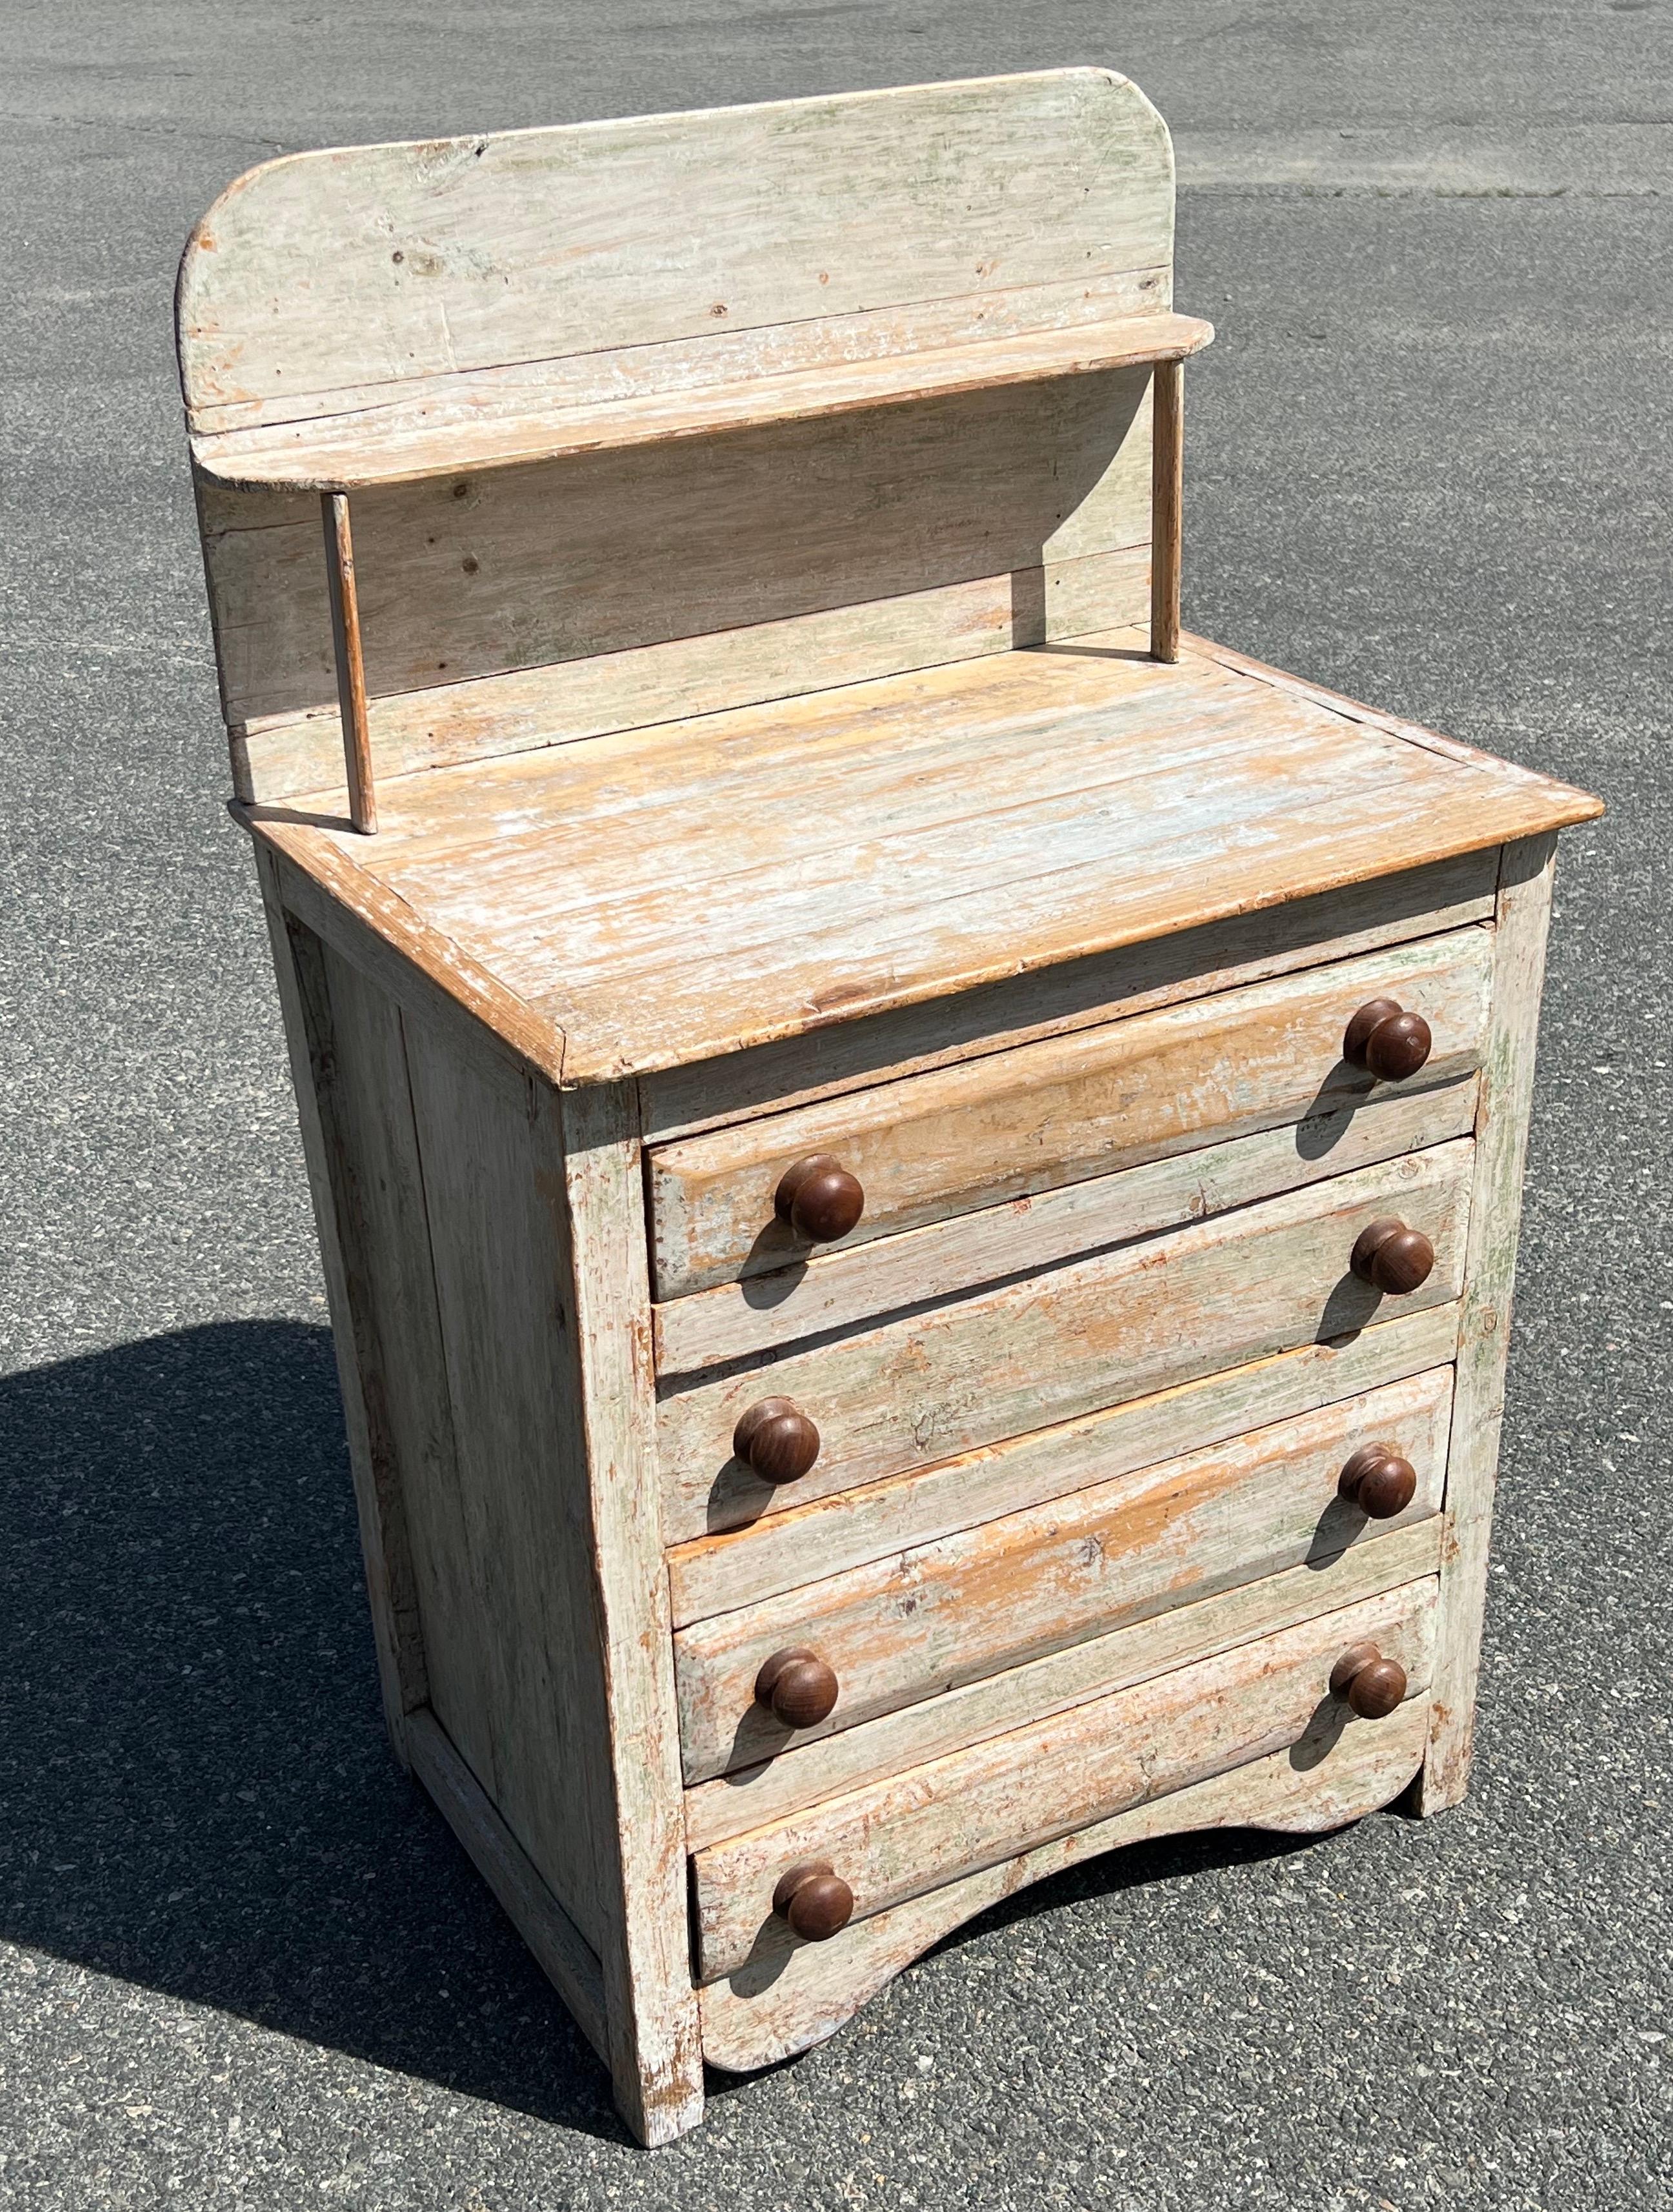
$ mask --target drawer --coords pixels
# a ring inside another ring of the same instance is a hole
[[[1388,1726],[1392,1717],[1363,1719],[1331,1681],[1345,1656],[1371,1650],[1403,1670],[1405,1700],[1421,1698],[1429,1685],[1438,1583],[1426,1578],[1088,1703],[698,1851],[693,1858],[700,1981],[710,1981],[784,1947],[789,1930],[773,1899],[783,1878],[809,1862],[827,1866],[851,1893],[855,1922],[999,1861],[1238,1766],[1288,1750],[1297,1767],[1321,1762],[1346,1735]]]
[[[799,1264],[817,1249],[774,1208],[785,1170],[800,1159],[829,1154],[858,1187],[864,1208],[840,1249],[1196,1148],[1227,1136],[1284,1126],[1393,1088],[1409,1091],[1455,1080],[1477,1066],[1490,981],[1491,932],[1479,926],[1126,1018],[652,1149],[648,1162],[654,1296],[662,1301]],[[1357,1008],[1375,998],[1393,998],[1428,1021],[1434,1044],[1423,1068],[1392,1087],[1342,1059],[1344,1028]]]
[[[1452,1378],[1448,1366],[1117,1479],[680,1632],[675,1644],[682,1747],[687,1782],[695,1784],[1191,1601],[1301,1565],[1318,1567],[1345,1548],[1438,1512],[1443,1491]],[[769,1658],[788,1649],[809,1650],[835,1685],[828,1717],[793,1727],[756,1698],[757,1679]],[[1414,1489],[1409,1503],[1373,1519],[1341,1492],[1342,1469],[1353,1454],[1378,1443],[1407,1462]]]
[[[1009,1437],[1016,1437],[1205,1375],[1456,1299],[1461,1285],[1474,1143],[1466,1138],[1261,1202],[1173,1233],[1106,1251],[779,1358],[678,1389],[659,1386],[657,1437],[665,1542],[674,1544]],[[734,1428],[746,1411],[766,1398],[788,1399],[817,1429],[819,1454],[799,1480],[769,1485],[733,1454]],[[1398,1216],[1431,1239],[1435,1265],[1421,1287],[1402,1297],[1385,1297],[1349,1268],[1355,1240],[1374,1220]]]

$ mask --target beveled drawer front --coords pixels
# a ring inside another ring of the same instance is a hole
[[[1490,976],[1491,931],[1476,927],[1127,1018],[652,1149],[650,1173],[654,1295],[662,1301],[798,1263],[839,1241],[844,1249],[936,1221],[1356,1103],[1378,1090],[1423,1088],[1455,1079],[1477,1066]],[[1421,1066],[1376,1052],[1372,1059],[1405,1071],[1390,1084],[1343,1058],[1347,1024],[1362,1005],[1389,999],[1426,1019],[1433,1039]],[[831,1202],[833,1186],[777,1203],[786,1171],[808,1158],[827,1158],[847,1182],[842,1205]]]
[[[712,1980],[780,1943],[796,1916],[783,1905],[800,1869],[821,1865],[848,1900],[847,1917],[857,1921],[1003,1858],[1288,1747],[1298,1763],[1321,1759],[1348,1729],[1373,1729],[1428,1686],[1437,1584],[1428,1578],[1243,1645],[826,1802],[779,1824],[755,1828],[694,1855],[700,1980]],[[826,1918],[840,1921],[841,1895]]]
[[[1008,1437],[1020,1436],[1179,1382],[1456,1298],[1461,1281],[1474,1144],[1467,1138],[1270,1200],[1163,1237],[1118,1248],[747,1370],[663,1392],[657,1415],[664,1540],[672,1544]],[[764,1400],[788,1401],[817,1427],[818,1455],[799,1479],[773,1485],[734,1455],[733,1436],[742,1415]],[[1434,1264],[1416,1288],[1387,1294],[1352,1271],[1349,1261],[1362,1232],[1383,1218],[1401,1218],[1430,1241]]]
[[[685,1778],[694,1784],[1191,1601],[1304,1564],[1318,1565],[1349,1545],[1437,1512],[1441,1500],[1452,1383],[1449,1366],[1118,1479],[678,1632],[675,1650]],[[835,1703],[827,1717],[782,1713],[757,1689],[765,1667],[780,1651],[804,1648],[835,1682]],[[1343,1466],[1369,1445],[1385,1445],[1404,1472],[1370,1500],[1373,1514],[1343,1492]]]

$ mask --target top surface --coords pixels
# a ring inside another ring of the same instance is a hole
[[[540,1042],[536,1057],[569,1084],[593,1083],[700,1060],[1387,874],[1598,814],[1601,803],[1566,786],[1355,707],[1192,639],[1174,666],[1149,660],[1138,630],[1124,630],[379,783],[379,832],[364,837],[307,804],[249,811],[258,831],[495,1024]]]

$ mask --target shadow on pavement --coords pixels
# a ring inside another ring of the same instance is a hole
[[[16,1942],[566,2126],[623,2141],[602,2069],[426,1798],[398,1770],[384,1741],[330,1334],[298,1322],[253,1322],[196,1327],[0,1381],[0,1486],[8,1536],[1,1552],[0,1932]]]
[[[397,1769],[384,1737],[329,1332],[288,1321],[204,1325],[0,1380],[0,1473],[9,1534],[0,1567],[5,1655],[0,1694],[0,1933],[15,1942],[582,2132],[624,2142],[602,2069],[426,1798]],[[1071,1899],[1306,1847],[1313,1838],[1216,1831],[1138,1845],[1048,1879],[949,1934],[937,1953]]]

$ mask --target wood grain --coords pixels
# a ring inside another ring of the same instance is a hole
[[[687,1836],[693,1851],[800,1813],[806,1808],[1123,1687],[1438,1572],[1445,1541],[1444,1521],[1434,1516],[1305,1566],[1292,1568],[1090,1639],[881,1717],[858,1729],[818,1738],[749,1769],[736,1770],[693,1787],[686,1797]]]
[[[1443,757],[1515,780],[1537,776],[1537,773],[1405,719],[1376,708],[1300,677],[1276,668],[1211,641],[1188,635],[1185,641],[1227,669],[1266,684],[1297,700],[1324,707],[1349,719],[1395,735]],[[1603,802],[1593,794],[1575,791],[1576,802],[1584,802],[1585,811],[1573,817],[1576,820],[1597,818],[1604,811]]]
[[[645,1237],[638,1141],[631,1091],[597,1090],[564,1097],[542,1089],[534,1102],[537,1127],[561,1133],[562,1196],[574,1267],[573,1390],[581,1426],[589,1510],[589,1561],[595,1600],[592,1648],[602,1669],[609,1799],[614,1815],[610,1927],[602,1951],[617,2106],[646,2144],[665,2143],[701,2121],[703,2094],[699,2025],[690,1974],[677,1722],[653,1455],[653,1407]],[[534,1194],[552,1201],[555,1178],[543,1161]]]
[[[530,1074],[556,1082],[562,1075],[565,1041],[562,1031],[536,1015],[403,902],[342,858],[315,854],[311,869],[297,866],[286,849],[290,826],[281,821],[252,822],[258,853],[270,868],[286,908],[409,1015],[447,1039],[451,1048],[512,1103],[525,1100]]]
[[[674,1622],[679,1626],[744,1607],[921,1543],[1033,1506],[1178,1454],[1222,1443],[1246,1429],[1300,1415],[1453,1358],[1458,1309],[1451,1305],[1400,1316],[1332,1343],[1316,1343],[1130,1401],[1125,1404],[768,1516],[755,1524],[676,1545],[667,1557]]]
[[[1419,1809],[1428,1814],[1460,1801],[1467,1788],[1473,1745],[1477,1683],[1525,1158],[1555,856],[1555,838],[1548,836],[1507,847],[1503,857],[1493,991],[1476,1128],[1478,1179],[1472,1200],[1458,1354],[1457,1411],[1446,1480],[1446,1509],[1452,1541],[1444,1568],[1429,1747],[1419,1796]]]
[[[1350,1729],[1314,1764],[1297,1766],[1288,1749],[1120,1813],[855,1923],[828,1943],[798,1946],[710,1984],[700,1992],[705,2057],[711,2065],[738,2073],[771,2065],[828,2037],[901,1971],[955,1928],[1023,1889],[1097,1855],[1157,1837],[1210,1828],[1250,1826],[1310,1835],[1341,1826],[1391,1802],[1408,1784],[1423,1753],[1421,1703],[1411,1702],[1382,1724]]]
[[[961,1064],[1111,1020],[1493,919],[1498,871],[1497,851],[1469,853],[1410,871],[1095,955],[858,1021],[825,1025],[722,1060],[646,1073],[639,1079],[642,1127],[648,1140],[688,1136],[767,1110],[788,1109],[901,1077]]]
[[[564,739],[572,702],[606,729],[841,682],[844,671],[805,659],[807,644],[833,646],[858,678],[951,657],[977,611],[1000,622],[1007,647],[1137,618],[1143,606],[1144,553],[1120,563],[1108,556],[1149,545],[1149,405],[1144,373],[1119,370],[1014,391],[942,398],[825,424],[788,424],[661,449],[611,453],[356,493],[353,508],[373,749],[380,781],[414,763],[411,752],[385,757],[383,696],[422,691],[455,758],[475,735],[485,756],[500,748],[462,685],[519,669],[555,665],[543,743]],[[229,724],[330,709],[336,690],[316,500],[309,495],[235,494],[201,486],[200,508]],[[757,633],[735,670],[704,637],[742,627]],[[335,764],[276,795],[326,794],[342,780]]]
[[[292,155],[250,172],[222,196],[195,230],[182,265],[178,299],[183,392],[200,425],[261,402],[282,419],[330,411],[329,394],[354,387],[821,319],[891,303],[940,300],[1165,266],[1172,261],[1173,163],[1165,127],[1142,94],[1112,71],[1076,70],[430,142]]]
[[[778,1878],[800,1858],[825,1858],[853,1891],[855,1921],[1136,1805],[1291,1747],[1301,1747],[1311,1728],[1327,1742],[1347,1730],[1384,1724],[1353,1719],[1329,1692],[1330,1672],[1343,1649],[1368,1641],[1405,1667],[1411,1696],[1427,1691],[1434,1638],[1436,1585],[1426,1580],[1088,1703],[708,1848],[693,1857],[699,1979],[711,1981],[789,1948],[796,1941],[770,1906]]]
[[[363,653],[349,501],[338,494],[322,498],[326,574],[337,686],[349,817],[354,829],[361,835],[374,835],[377,826]]]
[[[609,2066],[609,2040],[603,1971],[597,1956],[546,1886],[429,1709],[411,1714],[409,1723],[413,1768],[465,1851],[562,1999],[595,2052]]]
[[[534,1114],[532,1085],[517,1107],[451,1050],[442,1034],[415,1022],[405,1028],[407,1070],[422,1171],[442,1350],[441,1373],[452,1412],[456,1457],[450,1480],[435,1486],[413,1528],[433,1596],[427,1621],[431,1700],[438,1719],[549,1889],[607,1966],[618,1889],[609,1725],[597,1627],[585,1447],[576,1397],[554,1347],[555,1331],[573,1343],[576,1314],[573,1255],[561,1202],[562,1155]]]
[[[775,1217],[774,1190],[789,1162],[828,1152],[864,1185],[864,1212],[844,1248],[918,1228],[954,1214],[1020,1199],[1232,1138],[1458,1079],[1477,1065],[1493,955],[1489,933],[1475,928],[1204,998],[805,1108],[652,1150],[649,1160],[655,1294],[660,1301],[810,1260],[781,1304],[792,1308],[839,1270]],[[1379,1085],[1342,1059],[1343,1031],[1359,1003],[1392,992],[1427,1015],[1436,1039],[1428,1066],[1405,1085]]]
[[[194,465],[207,480],[233,488],[314,490],[330,495],[638,447],[669,446],[791,422],[828,421],[846,415],[1157,363],[1158,388],[1166,393],[1179,362],[1212,341],[1212,325],[1197,319],[1167,313],[967,341],[961,345],[897,350],[870,359],[762,374],[670,392],[650,392],[582,404],[551,404],[545,393],[512,390],[495,374],[439,399],[433,391],[349,415],[200,434],[191,440]],[[1167,512],[1177,538],[1177,495]],[[1170,573],[1178,582],[1177,544]],[[1177,651],[1177,611],[1170,633]]]
[[[1003,1439],[1322,1338],[1343,1335],[1387,1313],[1386,1302],[1346,1268],[1354,1241],[1367,1223],[1397,1209],[1430,1234],[1439,1258],[1432,1276],[1399,1310],[1450,1304],[1459,1290],[1473,1148],[1466,1139],[1287,1194],[1130,1248],[1124,1247],[663,1396],[658,1414],[665,1540],[677,1541]],[[823,1441],[819,1462],[800,1484],[776,1491],[731,1459],[731,1431],[749,1402],[766,1395],[791,1396],[815,1421]]]
[[[368,725],[378,769],[386,777],[582,740],[591,737],[1067,638],[1136,616],[1149,587],[1148,543],[985,576],[573,659],[369,699]],[[247,718],[234,724],[230,740],[234,793],[244,800],[273,803],[306,794],[312,811],[346,812],[333,786],[342,762],[338,722],[324,706]],[[301,688],[312,693],[319,680],[311,675]]]
[[[301,866],[352,866],[410,908],[521,1005],[566,1031],[565,1082],[579,1084],[722,1054],[1300,898],[1573,817],[1591,802],[1537,779],[1497,779],[1185,654],[1173,668],[1088,642],[1003,655],[659,730],[628,733],[382,786],[376,842],[321,827],[267,824]],[[759,826],[787,815],[805,826],[788,869]]]
[[[701,393],[721,387],[813,370],[834,371],[904,354],[930,353],[1005,338],[1031,339],[1123,318],[1155,316],[1168,307],[1172,267],[1161,264],[912,301],[733,331],[727,318],[708,318],[709,327],[695,337],[597,347],[580,354],[560,354],[332,388],[330,392],[188,408],[188,429],[199,436],[262,427],[427,407],[436,419],[582,409],[624,400]]]
[[[439,1378],[439,1337],[398,1015],[389,1002],[342,963],[285,907],[282,879],[271,856],[257,848],[258,871],[272,951],[331,1321],[385,1723],[397,1758],[409,1764],[407,1719],[430,1695],[409,1516],[409,1489],[422,1483],[430,1463],[446,1466],[452,1447],[450,1410]]]
[[[1390,1526],[1418,1522],[1439,1512],[1444,1483],[1452,1375],[1445,1368],[1088,1488],[680,1631],[675,1639],[682,1764],[688,1785],[864,1724],[884,1714],[1234,1586],[1322,1561]],[[1397,1522],[1373,1523],[1339,1496],[1342,1466],[1357,1448],[1380,1441],[1400,1451],[1417,1469],[1417,1492]],[[840,1686],[829,1716],[791,1728],[757,1701],[756,1678],[768,1657],[786,1647],[809,1649]]]
[[[1179,358],[1158,366],[1153,374],[1152,586],[1149,643],[1152,657],[1164,664],[1177,661],[1179,653],[1182,554],[1183,465],[1183,374]]]

